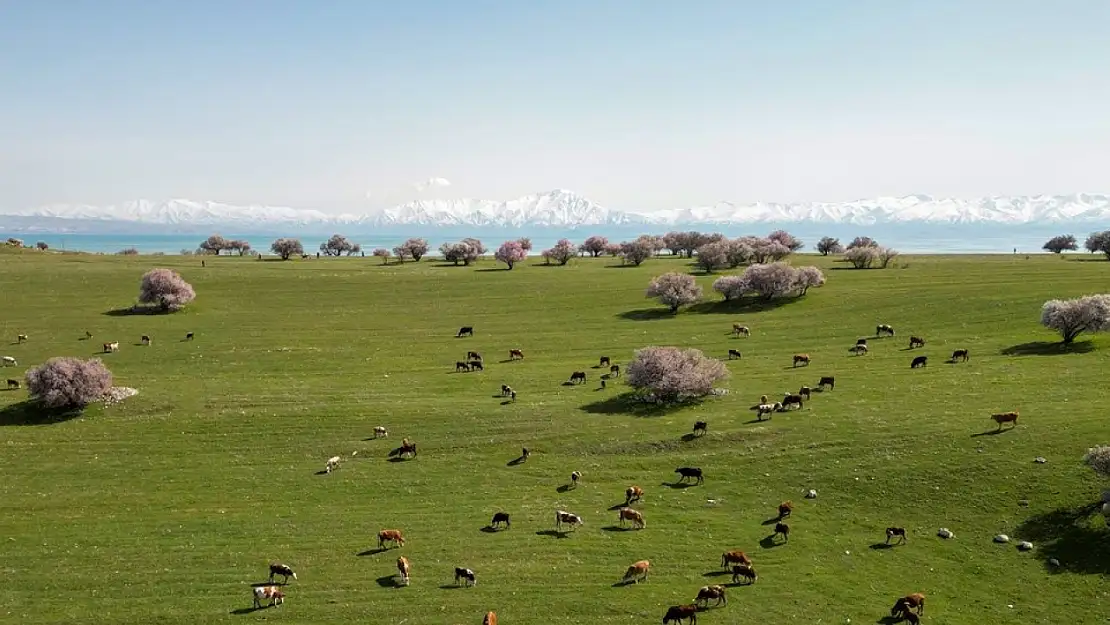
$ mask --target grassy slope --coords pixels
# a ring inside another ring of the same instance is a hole
[[[1035,323],[1044,299],[1084,294],[1106,283],[1107,263],[1019,257],[915,257],[905,269],[852,272],[818,258],[830,282],[802,300],[764,311],[737,311],[706,304],[676,317],[659,316],[642,293],[652,274],[688,269],[682,261],[657,259],[637,268],[609,268],[610,261],[578,261],[567,267],[524,266],[509,272],[421,263],[384,267],[369,259],[280,263],[235,259],[133,258],[23,254],[0,256],[0,352],[28,365],[61,354],[91,356],[103,340],[120,340],[122,351],[105,357],[121,385],[138,387],[142,395],[61,424],[1,427],[0,614],[18,623],[187,623],[260,618],[292,623],[477,623],[490,608],[506,623],[657,622],[667,605],[690,601],[716,568],[723,549],[747,549],[761,574],[758,585],[731,589],[729,607],[702,616],[703,622],[874,622],[905,592],[928,594],[927,623],[1096,623],[1107,611],[1108,534],[1098,514],[1071,521],[1063,511],[1096,501],[1100,485],[1078,460],[1089,445],[1107,442],[1105,368],[1110,341],[1099,336],[1085,354],[1004,356],[1003,348],[1054,338]],[[618,411],[619,384],[597,391],[598,355],[625,364],[636,348],[652,344],[690,345],[722,358],[729,346],[744,350],[743,360],[729,362],[731,395],[665,415],[635,416]],[[200,298],[187,312],[171,316],[109,316],[101,313],[133,302],[141,272],[152,266],[174,266],[195,286]],[[271,558],[291,563],[300,573],[284,608],[236,617]],[[756,424],[748,407],[760,396],[815,383],[820,375],[836,375],[838,386],[798,411]],[[629,483],[645,487],[645,532],[606,531]],[[783,498],[796,501],[788,546],[761,547],[771,528],[761,524]],[[881,321],[897,326],[899,338],[873,341],[871,355],[854,359],[845,350]],[[587,525],[568,539],[545,535],[557,507],[581,514]],[[402,550],[365,556],[381,527],[401,527],[410,541]],[[655,568],[648,584],[611,588],[629,562],[650,558]],[[414,561],[413,585],[402,590],[381,586],[401,552]],[[665,488],[677,465],[702,466],[708,478],[701,488]],[[1015,432],[973,437],[993,426],[988,414],[1012,408],[1024,415]],[[909,545],[888,550],[869,549],[891,524],[911,528]],[[420,443],[419,460],[393,464],[384,458],[404,435]],[[927,337],[928,369],[909,370],[908,334]],[[0,393],[0,422],[20,420],[24,391]],[[998,531],[1037,540],[1036,555],[989,542]],[[451,373],[468,348],[486,354],[485,373]],[[457,564],[478,571],[476,589],[445,589]],[[501,509],[514,514],[512,531],[486,535],[480,528]],[[971,363],[949,366],[942,361],[957,346],[971,349]],[[330,477],[313,475],[333,453],[347,459]],[[710,421],[706,438],[682,441],[696,418]],[[559,385],[577,368],[591,375],[584,388]],[[574,468],[585,474],[577,491],[557,492]],[[521,393],[514,405],[493,397],[504,382]],[[535,452],[527,465],[506,467],[523,444]],[[748,340],[728,337],[733,320],[754,328]],[[788,367],[794,351],[815,357],[809,369]],[[1057,554],[1067,572],[1050,576],[1042,562]],[[365,440],[379,423],[392,431],[388,442]],[[525,350],[525,362],[501,363],[511,346]],[[459,325],[475,325],[474,339],[452,338]],[[941,525],[957,533],[953,542],[933,537]],[[32,335],[30,344],[7,345],[18,332]],[[133,346],[142,333],[155,337],[152,348]],[[815,501],[800,497],[810,487],[821,493]]]

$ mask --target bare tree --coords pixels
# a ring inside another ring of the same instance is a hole
[[[638,350],[626,370],[626,379],[628,384],[642,393],[649,393],[659,401],[670,402],[707,396],[712,393],[714,384],[728,377],[728,370],[721,361],[706,356],[699,350],[674,347],[653,347]]]
[[[677,313],[681,306],[692,304],[700,300],[702,293],[701,287],[697,285],[693,276],[674,272],[670,272],[653,278],[645,295],[651,298],[657,298],[663,304],[669,307],[672,313]]]
[[[899,255],[898,251],[892,248],[883,246],[875,248],[878,262],[880,262],[880,267],[884,269],[888,267],[891,261]]]
[[[383,248],[377,248],[372,251],[372,256],[378,257],[382,258],[382,265],[387,264],[391,254],[390,250]]]
[[[1060,333],[1065,345],[1071,344],[1078,335],[1084,332],[1099,332],[1110,330],[1110,294],[1096,294],[1069,300],[1052,300],[1045,302],[1042,308],[1041,324]]]
[[[493,257],[497,260],[506,264],[508,270],[511,270],[515,264],[524,260],[527,254],[519,240],[503,242]]]
[[[299,239],[291,238],[280,238],[271,243],[271,251],[279,256],[283,260],[287,260],[294,255],[304,255],[304,250],[302,244]]]
[[[81,408],[102,398],[112,386],[113,376],[100,359],[83,360],[71,357],[56,357],[48,360],[42,365],[29,369],[25,376],[30,397],[48,408]]]
[[[1076,237],[1070,234],[1052,237],[1041,248],[1055,254],[1059,254],[1065,251],[1074,251],[1078,250],[1078,245]]]
[[[591,236],[585,240],[581,247],[582,250],[588,253],[593,257],[598,257],[604,252],[609,244],[608,238],[601,236]]]
[[[575,255],[575,246],[569,240],[564,238],[559,240],[554,247],[544,251],[543,254],[545,260],[552,260],[559,265],[566,265]]]
[[[714,242],[703,245],[696,250],[695,263],[707,273],[712,273],[715,269],[722,268],[729,264],[729,253],[732,242],[725,240]]]
[[[819,241],[816,247],[817,251],[823,256],[827,256],[831,254],[840,254],[844,252],[844,249],[837,238],[825,236]]]
[[[174,271],[164,268],[157,268],[149,271],[143,275],[140,286],[139,303],[154,304],[164,311],[179,311],[196,297],[193,287]]]

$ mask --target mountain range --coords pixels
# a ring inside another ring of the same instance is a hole
[[[24,223],[37,220],[54,223],[70,221],[156,226],[219,225],[234,227],[340,225],[376,227],[391,226],[551,227],[572,229],[583,226],[661,226],[800,223],[865,225],[926,223],[935,224],[997,224],[1110,223],[1110,194],[1087,194],[1023,196],[995,196],[970,199],[942,198],[918,195],[840,202],[774,203],[735,204],[723,202],[708,206],[646,212],[606,208],[568,190],[561,189],[502,202],[468,199],[417,201],[371,213],[331,215],[316,210],[260,205],[232,205],[215,202],[176,199],[164,201],[137,200],[109,206],[64,204],[17,210],[0,210],[0,227],[4,217],[17,218]]]

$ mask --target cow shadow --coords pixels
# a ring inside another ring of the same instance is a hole
[[[0,427],[7,426],[29,426],[57,424],[66,422],[82,415],[84,411],[77,409],[49,409],[36,402],[28,400],[10,405],[0,409]]]
[[[439,589],[446,590],[451,590],[465,588],[466,586],[454,583],[447,584],[439,585]],[[489,269],[484,271],[494,271]],[[482,271],[484,270],[480,270],[478,271]]]
[[[876,623],[882,625],[893,625],[902,622],[902,619],[888,615],[883,617],[879,619]]]
[[[479,531],[489,534],[495,534],[504,530],[497,528],[487,525],[488,526],[481,527]]]
[[[699,485],[695,482],[662,482],[661,485],[667,487],[674,489],[683,489],[693,487]]]
[[[134,306],[116,309],[105,311],[103,315],[116,317],[131,316],[162,315],[166,315],[172,313],[173,311],[166,310],[159,307]]]
[[[603,531],[610,532],[626,532],[631,530],[631,527],[624,527],[617,525],[610,525],[599,528]]]
[[[521,456],[507,462],[507,466],[517,466],[524,463],[527,459],[523,456]]]
[[[1086,341],[1074,342],[1069,345],[1059,342],[1037,341],[1014,345],[1000,350],[1000,354],[1008,356],[1053,355],[1087,353],[1095,349],[1094,341]]]
[[[687,433],[680,438],[684,442],[690,442],[700,437],[692,433]]]
[[[703,573],[703,577],[717,577],[732,574],[727,570],[716,570]]]
[[[570,491],[576,488],[571,484],[565,484],[557,487],[556,491],[559,493],[565,493]]]
[[[1015,428],[1007,428],[1003,429],[993,429],[970,435],[973,438],[985,436],[993,436],[1005,433],[1010,431]]]
[[[777,542],[774,535],[769,535],[760,540],[759,544],[762,548],[766,549],[770,549],[786,544],[786,541],[781,542]]]
[[[544,530],[536,531],[534,535],[543,536],[548,536],[563,539],[561,538],[566,538],[569,536],[569,532],[562,532],[555,530],[548,529],[550,530]]]
[[[630,507],[627,504],[622,502],[614,505],[606,509],[609,511],[616,511],[626,507]]]
[[[411,460],[411,458],[407,458],[398,456],[390,457],[386,461],[393,463],[402,463]]]
[[[780,517],[772,517],[762,522],[761,525],[764,526],[774,525],[782,520]]]
[[[383,553],[389,550],[389,548],[381,547],[363,551],[357,554],[357,555],[361,557],[366,556],[371,556]]]
[[[396,575],[389,575],[385,576],[379,577],[375,580],[380,587],[387,588],[391,588],[402,587],[403,585],[399,583]]]
[[[869,548],[872,550],[884,550],[893,548],[895,545],[888,543],[882,542],[870,544]]]
[[[313,474],[319,476],[322,475],[327,475],[328,473],[328,471],[324,470],[320,470],[314,473],[316,474]]]
[[[1096,502],[1087,505],[1058,509],[1031,517],[1020,524],[1015,531],[1017,537],[1034,543],[1037,554],[1046,560],[1055,558],[1061,563],[1048,569],[1055,573],[1063,572],[1104,575],[1110,574],[1110,541],[1106,541],[1106,523],[1099,511],[1101,504]]]
[[[229,614],[236,615],[243,615],[252,613],[261,610],[267,609],[271,606],[259,607],[251,606],[249,607],[236,609],[229,612]]]

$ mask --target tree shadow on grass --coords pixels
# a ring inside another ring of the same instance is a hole
[[[511,269],[504,267],[495,267],[491,268],[483,268],[475,270],[477,272],[499,272],[510,271]]]
[[[1092,340],[1075,342],[1067,346],[1061,342],[1035,341],[1011,346],[1000,350],[1001,355],[1012,356],[1047,355],[1080,354],[1093,351],[1095,346]]]
[[[650,417],[661,416],[679,408],[699,403],[695,401],[679,403],[669,403],[659,404],[642,402],[635,393],[626,393],[587,404],[580,408],[588,414],[604,414],[608,415],[627,414],[639,417]]]
[[[754,313],[774,310],[804,300],[805,296],[778,298],[770,300],[765,300],[757,298],[742,298],[729,300],[702,302],[693,305],[688,308],[688,312],[702,314],[734,314]]]
[[[1102,515],[1098,513],[1100,503],[1069,508],[1060,508],[1047,513],[1031,517],[1019,525],[1015,531],[1016,537],[1032,542],[1038,555],[1046,559],[1055,557],[1061,565],[1049,569],[1055,572],[1110,575],[1110,541],[1106,540],[1107,531]]]
[[[80,416],[84,411],[78,409],[48,409],[33,401],[24,401],[0,409],[0,427],[7,426],[23,426],[48,425],[62,423]]]
[[[672,318],[676,317],[676,313],[672,313],[669,309],[661,307],[656,308],[642,309],[621,312],[617,316],[625,320],[640,321],[648,321]]]
[[[129,306],[129,307],[110,310],[101,314],[116,317],[133,316],[166,315],[176,312],[153,306]]]

